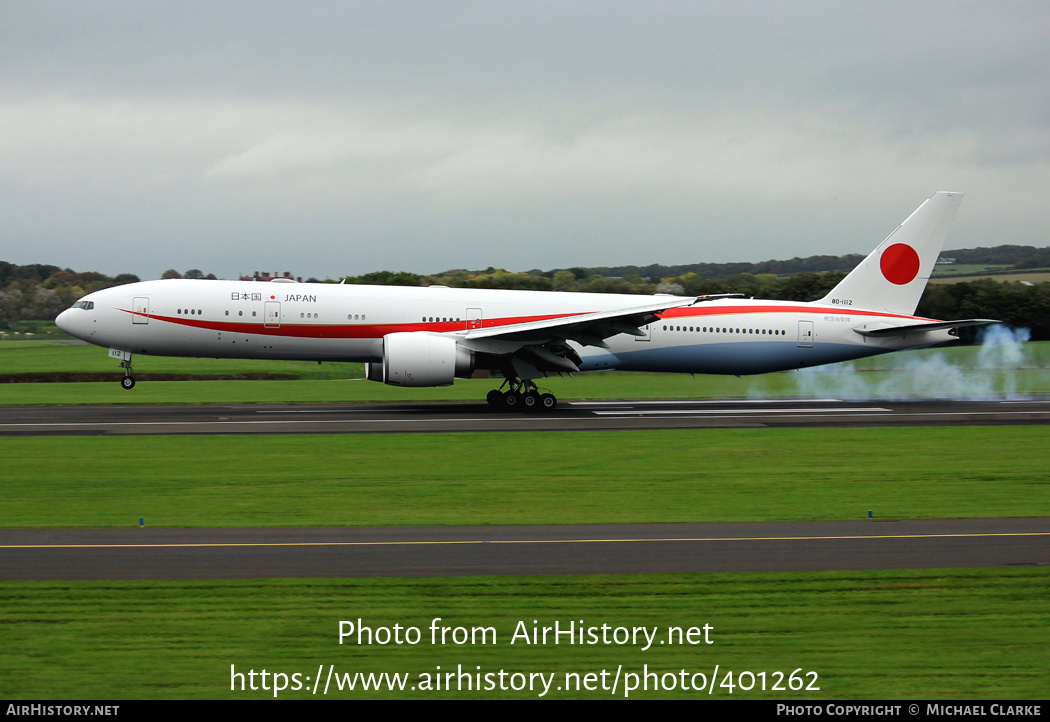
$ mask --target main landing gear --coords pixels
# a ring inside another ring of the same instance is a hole
[[[121,387],[126,390],[131,390],[135,385],[135,380],[132,374],[132,363],[131,363],[130,354],[128,359],[120,362],[120,367],[124,369],[125,373],[124,377],[120,379]]]
[[[553,410],[557,405],[557,398],[552,393],[541,393],[534,382],[530,380],[506,379],[498,390],[491,390],[487,396],[487,401],[492,408],[508,411],[521,411],[528,412]]]

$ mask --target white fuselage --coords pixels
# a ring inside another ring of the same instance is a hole
[[[472,329],[490,328],[652,304],[653,296],[417,287],[190,280],[159,280],[124,285],[93,293],[59,316],[58,325],[73,335],[97,345],[134,354],[225,358],[381,362],[384,335],[420,331],[456,336]],[[719,299],[664,311],[657,321],[641,328],[642,336],[622,334],[606,339],[609,349],[572,343],[583,362],[581,370],[613,369],[639,371],[744,375],[807,367],[954,340],[945,329],[895,337],[873,337],[860,334],[854,328],[903,326],[927,319],[815,303],[730,299]],[[481,352],[498,353],[500,341],[476,344]]]

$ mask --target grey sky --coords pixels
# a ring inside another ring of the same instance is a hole
[[[37,2],[0,4],[0,259],[156,277],[166,268],[198,268],[227,277],[259,269],[325,277],[382,269],[433,272],[457,267],[526,269],[588,265],[717,262],[868,251],[927,196],[941,189],[967,193],[949,247],[1048,243],[1050,175],[1050,6],[1045,3],[661,2],[86,2]]]

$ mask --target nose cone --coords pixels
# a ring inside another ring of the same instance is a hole
[[[66,309],[56,317],[55,322],[59,329],[71,335],[76,335],[73,330],[72,315],[79,309]]]
[[[56,318],[55,322],[59,329],[81,340],[88,341],[92,333],[91,324],[91,312],[80,308],[70,308],[60,313]]]

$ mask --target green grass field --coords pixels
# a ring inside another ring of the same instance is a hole
[[[947,264],[935,266],[930,283],[943,284],[965,283],[977,280],[989,279],[1001,282],[1027,281],[1031,283],[1038,283],[1050,280],[1050,268],[1037,268],[1018,270],[1008,264]]]
[[[328,363],[319,365],[315,362],[158,357],[134,356],[136,373],[175,374],[193,374],[201,376],[274,373],[283,374],[300,379],[359,378],[363,373],[363,364]],[[0,342],[0,376],[30,373],[112,373],[114,385],[123,372],[117,361],[108,357],[105,349],[88,345],[72,345],[54,341],[29,340]]]
[[[1041,699],[1048,681],[1047,567],[1026,568],[810,573],[576,577],[112,582],[0,582],[0,695],[14,699],[268,698],[273,692],[230,690],[230,664],[242,673],[255,669],[314,678],[319,665],[334,665],[337,674],[403,672],[418,686],[438,668],[551,674],[632,672],[720,672],[714,694],[729,697],[725,671],[763,673],[772,688],[775,672],[816,671],[819,691],[732,691],[732,698],[851,699]],[[4,485],[0,513],[6,527],[132,527],[142,515],[150,526],[390,524],[470,524],[680,520],[862,518],[872,508],[878,518],[937,516],[1050,516],[1043,427],[927,428],[918,429],[742,430],[655,432],[256,437],[0,438]],[[714,645],[666,646],[644,652],[629,646],[509,645],[517,620],[659,627],[713,625]],[[504,641],[496,646],[338,645],[338,620],[427,628],[436,616],[450,626],[492,626]],[[538,691],[334,691],[330,698],[535,698]],[[695,698],[700,692],[677,689],[632,693],[632,698]],[[549,698],[607,698],[608,690],[549,692]],[[307,691],[288,689],[282,698],[307,698]]]
[[[947,276],[959,276],[979,274],[1001,273],[1009,270],[1014,267],[1010,264],[939,264],[934,266],[933,277],[935,278]]]
[[[1050,281],[1050,271],[1037,269],[1019,272],[986,273],[978,273],[970,275],[957,275],[931,278],[930,283],[939,284],[967,283],[979,280],[990,280],[1002,283],[1018,282],[1022,281],[1034,284]]]
[[[0,464],[5,478],[0,513],[6,527],[131,527],[142,517],[150,527],[490,524],[859,519],[872,509],[879,518],[930,518],[1000,516],[1050,516],[1050,482],[1046,477],[1045,428],[1040,426],[854,429],[787,429],[342,435],[0,438]]]
[[[325,698],[322,685],[315,696],[310,692],[320,664],[339,675],[394,673],[409,675],[404,692],[329,689],[328,699],[403,698],[537,699],[542,690],[423,691],[424,676],[441,672],[554,674],[547,698],[623,699],[627,673],[639,684],[647,667],[666,685],[684,670],[691,685],[719,670],[712,694],[679,688],[629,692],[629,698],[790,699],[801,702],[834,699],[1045,699],[1050,645],[1050,612],[1045,593],[1050,580],[1048,568],[998,569],[746,574],[388,579],[23,583],[0,582],[0,621],[5,633],[0,658],[0,696],[10,699],[87,699],[274,698],[274,691],[231,689],[231,665],[248,680],[249,671],[287,674],[289,688],[275,696],[286,699]],[[657,639],[667,641],[667,628],[711,626],[708,644],[592,645],[510,643],[519,620],[531,630],[534,620],[542,626],[576,624],[657,628]],[[419,644],[357,645],[355,639],[337,643],[341,619],[372,627],[417,627]],[[430,624],[438,616],[447,627],[492,627],[496,644],[431,644]],[[567,674],[595,674],[595,691],[564,689]],[[788,679],[793,671],[820,690],[790,691]],[[756,685],[751,692],[729,686],[727,671],[735,682]],[[623,668],[616,695],[610,691],[619,666]],[[773,691],[777,672],[783,672],[782,691]]]
[[[1050,679],[1047,567],[986,569],[757,574],[305,580],[0,583],[0,696],[12,699],[82,699],[271,698],[272,691],[230,691],[230,668],[316,676],[319,664],[340,673],[407,673],[415,686],[436,671],[550,673],[563,685],[566,673],[623,673],[720,672],[712,697],[730,697],[725,671],[764,673],[771,688],[775,672],[816,671],[819,691],[732,691],[732,698],[849,699],[1043,699]],[[132,527],[143,517],[149,527],[562,523],[864,518],[870,508],[878,518],[1050,516],[1050,483],[1046,479],[1045,426],[896,429],[800,429],[326,436],[0,438],[0,519],[5,527]],[[1027,371],[975,370],[977,350],[955,348],[881,357],[813,379],[792,372],[749,379],[637,374],[588,374],[549,381],[561,398],[638,398],[817,394],[823,389],[886,388],[907,378],[915,389],[944,377],[974,387],[1046,392],[1049,344],[1028,344]],[[363,381],[310,377],[317,365],[305,365],[298,380],[142,382],[129,394],[113,383],[0,383],[0,403],[204,403],[482,399],[492,380],[458,382],[453,388],[403,390]],[[714,645],[654,647],[508,644],[517,620],[658,627],[713,625]],[[338,620],[427,628],[435,616],[451,626],[494,626],[501,641],[496,645],[338,645]],[[0,341],[0,375],[43,365],[55,371],[115,367],[102,349]],[[333,691],[333,698],[535,698],[539,692]],[[261,363],[136,358],[136,372],[163,361],[171,373],[229,373],[230,363],[255,373]],[[631,698],[692,698],[705,693],[678,689],[631,693]],[[546,698],[609,698],[610,692],[552,690]],[[291,688],[278,696],[295,699],[314,695]]]
[[[57,327],[53,320],[25,320],[7,324],[0,322],[0,342],[9,340],[22,341],[41,339],[46,340],[65,339],[70,340],[74,338]]]

